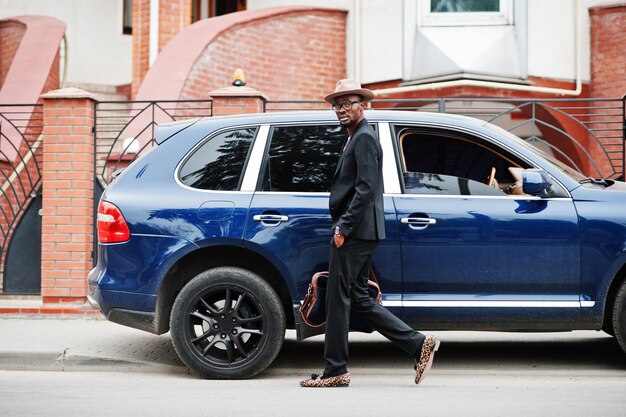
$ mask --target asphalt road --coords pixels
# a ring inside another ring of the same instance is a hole
[[[431,373],[420,386],[414,386],[410,358],[378,335],[352,335],[351,362],[352,382],[349,388],[329,389],[303,389],[298,386],[298,380],[321,367],[322,338],[298,342],[289,337],[276,362],[258,378],[244,381],[210,381],[180,372],[105,371],[87,372],[0,371],[0,416],[210,416],[323,416],[327,415],[352,416],[626,416],[626,356],[611,337],[599,332],[580,332],[557,334],[526,334],[459,332],[437,332],[443,343]]]

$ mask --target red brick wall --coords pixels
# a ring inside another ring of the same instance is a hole
[[[16,21],[7,21],[0,23],[0,87],[3,85],[16,52],[26,29],[26,25]]]
[[[141,83],[149,68],[150,16],[150,0],[133,0],[133,69],[131,91],[131,100],[135,97]]]
[[[160,0],[159,5],[159,44],[158,51],[161,51],[166,44],[179,32],[191,24],[191,0]]]
[[[320,99],[333,89],[337,80],[346,76],[345,11],[312,11],[311,10],[284,14],[235,26],[226,31],[207,47],[203,54],[199,57],[188,77],[180,99],[206,99],[209,92],[224,86],[230,80],[235,69],[242,68],[246,73],[248,85],[262,92],[271,100],[291,100]]]

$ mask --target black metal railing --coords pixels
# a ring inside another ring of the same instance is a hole
[[[24,213],[30,204],[40,194],[41,181],[40,156],[42,152],[42,144],[43,110],[41,104],[14,104],[10,105],[0,105],[0,240],[0,272],[4,278],[5,259],[11,238]]]
[[[538,147],[556,155],[574,168],[590,176],[624,179],[626,127],[626,98],[616,99],[527,99],[473,98],[424,98],[422,99],[380,99],[371,101],[371,107],[410,111],[427,111],[465,115],[481,119],[497,125],[532,143]],[[313,110],[328,109],[329,105],[321,100],[293,101],[277,100],[266,102],[264,108],[266,112],[297,110]]]
[[[554,154],[573,167],[590,176],[623,179],[625,163],[625,99],[527,99],[475,98],[425,98],[421,99],[384,99],[372,101],[371,107],[411,111],[428,111],[467,115],[493,123],[517,135],[546,151]],[[124,167],[153,146],[156,126],[161,123],[184,119],[212,116],[211,101],[194,100],[190,101],[96,102],[96,167],[97,177],[102,187],[109,183],[114,172]],[[271,100],[264,103],[263,112],[328,109],[329,105],[321,100]]]
[[[105,187],[111,180],[114,173],[123,168],[154,146],[155,133],[157,125],[174,121],[212,116],[212,100],[191,100],[183,101],[165,100],[163,101],[103,101],[95,103],[95,121],[94,134],[96,147],[95,158],[96,177],[101,187]]]

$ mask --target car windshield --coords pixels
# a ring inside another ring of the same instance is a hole
[[[538,154],[556,166],[571,178],[579,183],[588,179],[588,177],[575,169],[559,160],[554,156],[535,146],[512,133],[498,126],[491,124],[486,124],[485,127],[495,130],[507,135],[512,140]]]

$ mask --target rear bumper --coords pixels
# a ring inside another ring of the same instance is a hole
[[[87,296],[88,301],[92,308],[101,311],[100,305],[97,300],[93,297],[92,298],[91,294]]]
[[[123,325],[152,333],[157,334],[155,314],[150,308],[154,302],[155,296],[147,294],[130,293],[126,292],[103,290],[99,286],[97,278],[98,272],[96,267],[90,272],[88,280],[89,290],[87,298],[91,306],[101,312],[107,320]],[[145,310],[133,309],[134,306],[144,307]]]
[[[107,320],[123,325],[152,333],[157,334],[155,316],[155,312],[140,311],[116,307],[103,309],[102,294],[99,290],[90,288],[90,292],[88,296],[88,301],[92,307],[102,312]]]
[[[155,314],[152,312],[137,311],[118,308],[112,308],[107,316],[107,320],[126,326],[141,330],[155,334],[158,334],[155,323]]]

